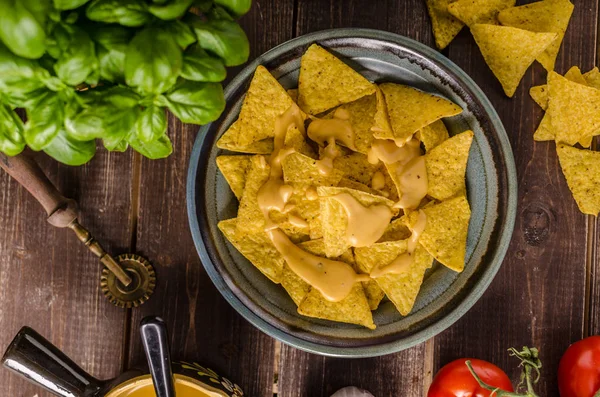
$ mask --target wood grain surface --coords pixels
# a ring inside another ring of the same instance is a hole
[[[79,201],[83,211],[82,221],[110,252],[117,254],[132,249],[146,256],[156,267],[158,282],[153,298],[139,309],[125,311],[111,306],[99,292],[100,267],[69,231],[55,229],[46,223],[43,210],[30,196],[4,173],[0,173],[0,345],[4,347],[23,324],[33,326],[94,375],[101,378],[112,377],[125,368],[143,365],[144,359],[137,330],[138,322],[146,315],[161,315],[168,324],[174,358],[202,362],[238,382],[250,397],[327,397],[340,388],[351,384],[368,389],[377,397],[425,395],[433,374],[444,364],[458,357],[473,356],[492,361],[506,370],[517,384],[517,363],[507,356],[507,347],[527,345],[541,348],[544,367],[538,394],[549,397],[558,396],[555,377],[559,358],[568,345],[586,335],[600,333],[600,220],[579,213],[556,160],[554,143],[532,141],[532,135],[543,113],[528,96],[529,86],[544,83],[546,72],[537,64],[527,72],[514,98],[506,99],[466,28],[443,53],[467,72],[491,99],[504,124],[513,148],[517,169],[519,189],[516,229],[503,266],[485,295],[460,321],[436,337],[405,352],[378,358],[350,360],[320,357],[280,344],[251,326],[226,303],[207,276],[196,253],[188,227],[185,194],[188,161],[198,126],[184,125],[171,116],[168,125],[175,153],[166,160],[150,161],[131,154],[109,154],[101,149],[93,161],[80,169],[60,166],[43,155],[37,156],[49,176],[66,195]],[[433,46],[431,26],[423,0],[254,0],[252,10],[240,20],[251,42],[251,59],[294,37],[319,30],[340,27],[364,27],[391,31]],[[574,0],[575,10],[555,67],[561,73],[578,64],[584,72],[597,64],[598,1]],[[50,396],[4,370],[0,372],[0,396],[23,397]],[[240,68],[230,70],[232,77]]]

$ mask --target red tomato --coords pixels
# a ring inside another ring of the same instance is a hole
[[[559,363],[558,378],[559,389],[561,397],[593,397],[600,389],[600,336],[591,336],[573,344],[566,350]]]
[[[453,361],[441,368],[434,378],[432,384],[429,389],[427,397],[490,397],[490,392],[480,387],[475,379],[464,362],[470,360],[474,370],[481,380],[491,386],[499,388],[506,391],[514,391],[509,378],[500,368],[486,361],[475,359],[464,358]]]

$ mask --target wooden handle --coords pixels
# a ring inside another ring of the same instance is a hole
[[[42,171],[38,165],[29,154],[23,153],[14,157],[8,157],[0,152],[0,166],[34,196],[48,214],[47,221],[54,226],[63,228],[69,226],[78,216],[78,209],[75,201],[66,198],[59,192]]]

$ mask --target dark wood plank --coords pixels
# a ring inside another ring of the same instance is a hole
[[[185,196],[185,189],[188,161],[198,126],[184,125],[170,116],[169,123],[169,133],[174,145],[174,153],[169,159],[158,161],[142,160],[139,219],[137,241],[137,249],[145,254],[156,266],[158,282],[154,297],[139,310],[133,311],[130,364],[134,365],[144,361],[136,326],[144,315],[154,314],[162,316],[167,323],[171,332],[171,344],[174,358],[198,361],[228,376],[239,384],[249,396],[272,396],[274,379],[274,340],[260,332],[244,320],[228,305],[215,288],[203,269],[194,247],[188,225]],[[291,38],[293,1],[258,0],[241,22],[250,39],[252,58],[276,45]]]
[[[353,385],[367,389],[377,396],[421,396],[424,392],[424,384],[430,359],[426,352],[426,343],[403,352],[383,357],[368,359],[356,359],[352,360],[325,358],[283,345],[280,363],[279,389],[282,396],[328,396],[344,386]],[[412,38],[433,46],[431,28],[424,1],[378,1],[376,6],[373,1],[363,0],[334,1],[300,0],[298,4],[297,35],[329,28],[346,27],[360,27],[386,30]]]
[[[586,217],[579,212],[558,165],[554,143],[532,141],[532,135],[542,115],[541,111],[528,96],[529,86],[545,83],[546,73],[538,64],[528,71],[513,99],[506,98],[501,91],[500,85],[487,67],[476,45],[467,31],[463,31],[449,48],[449,57],[471,75],[489,97],[501,117],[512,144],[517,167],[519,195],[515,232],[503,266],[483,298],[455,325],[435,339],[436,353],[436,368],[458,357],[477,357],[492,361],[506,370],[518,384],[518,373],[515,360],[508,357],[506,349],[512,346],[534,345],[540,348],[544,366],[538,393],[545,396],[557,396],[556,371],[560,357],[570,343],[581,338],[584,324],[586,257]],[[575,9],[556,66],[557,71],[563,73],[574,64],[586,72],[595,64],[597,1],[574,1]]]
[[[123,337],[126,312],[110,304],[100,291],[100,264],[74,236],[71,231],[55,229],[45,221],[45,212],[31,196],[4,172],[0,171],[0,293],[0,345],[3,349],[23,325],[30,325],[63,350],[86,370],[101,379],[115,377],[121,370]],[[66,196],[77,200],[82,210],[81,222],[101,241],[105,249],[116,254],[128,251],[131,237],[129,217],[130,204],[131,154],[110,154],[101,149],[95,158],[87,165],[77,168],[63,166],[41,154],[37,156],[43,165],[44,171]],[[0,370],[0,396],[31,397],[37,393],[39,397],[51,396],[5,370]]]

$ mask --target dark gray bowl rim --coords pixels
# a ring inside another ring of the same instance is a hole
[[[211,124],[204,125],[199,130],[190,158],[187,181],[187,202],[188,216],[193,240],[201,261],[207,273],[218,290],[233,308],[253,325],[270,336],[292,346],[308,352],[334,357],[373,357],[397,352],[412,347],[433,337],[451,326],[473,306],[486,290],[500,268],[508,248],[514,228],[517,204],[517,190],[516,169],[510,143],[502,123],[489,99],[471,78],[459,67],[450,60],[435,50],[415,40],[396,34],[379,30],[358,28],[342,28],[314,32],[290,40],[275,47],[248,63],[240,73],[225,88],[226,99],[233,88],[253,73],[257,66],[265,63],[265,60],[279,57],[292,48],[325,39],[340,38],[366,38],[394,43],[416,53],[438,64],[470,90],[474,97],[481,105],[496,130],[505,162],[507,181],[506,203],[504,223],[500,224],[493,255],[486,269],[480,273],[478,281],[462,296],[462,300],[444,316],[424,328],[407,337],[379,344],[353,348],[323,345],[305,340],[283,331],[264,319],[273,317],[265,312],[263,318],[236,296],[230,286],[233,282],[226,272],[220,271],[211,259],[206,245],[210,240],[210,236],[203,236],[197,211],[197,200],[204,200],[196,194],[199,174],[199,162],[203,152],[203,144]],[[238,289],[237,293],[244,293]]]

